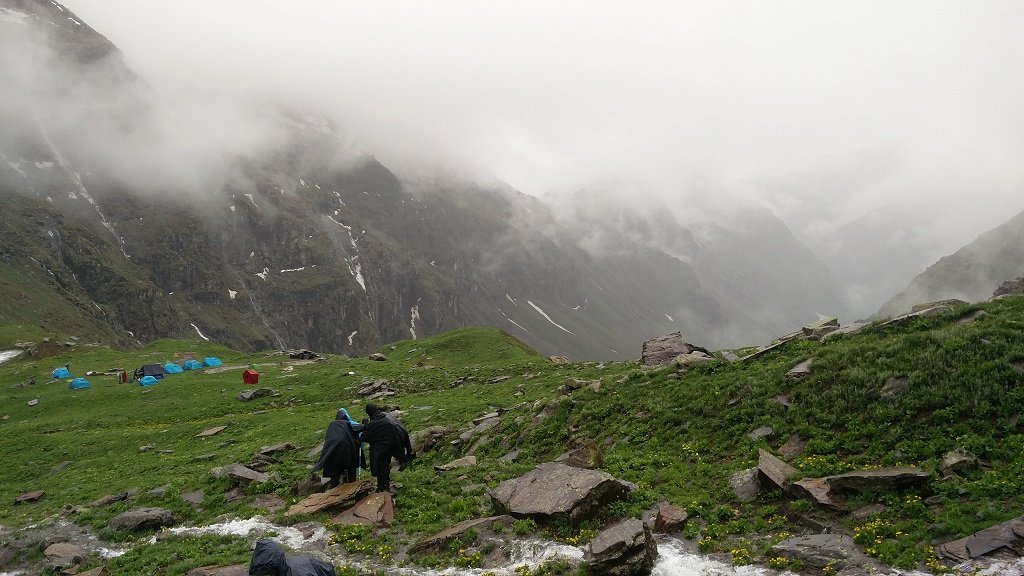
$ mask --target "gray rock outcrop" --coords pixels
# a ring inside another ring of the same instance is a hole
[[[680,332],[675,332],[667,335],[651,339],[643,343],[641,360],[644,365],[653,366],[664,364],[672,361],[679,356],[697,351],[702,352],[711,357],[711,352],[702,347],[687,343],[683,338]]]
[[[927,471],[910,466],[895,467],[852,471],[842,474],[826,477],[825,480],[833,491],[839,493],[847,493],[869,491],[879,492],[921,486],[927,484],[930,479],[930,475]]]
[[[956,562],[963,562],[969,560],[993,555],[1000,553],[1013,557],[1024,557],[1024,515],[1016,518],[980,531],[966,537],[939,545],[936,550],[939,556]]]
[[[499,507],[516,517],[530,517],[545,520],[564,519],[574,524],[591,517],[603,506],[612,501],[625,497],[631,491],[627,484],[602,471],[577,468],[558,463],[550,462],[540,465],[525,475],[505,481],[489,492],[491,498]]]
[[[791,559],[798,559],[813,567],[820,569],[830,565],[836,569],[841,569],[851,566],[862,566],[874,564],[872,560],[859,550],[850,536],[839,534],[817,534],[813,535],[793,537],[786,539],[772,547],[772,552]]]
[[[110,520],[108,527],[113,530],[118,530],[135,531],[157,529],[175,524],[175,519],[174,514],[164,508],[140,508],[121,513]]]
[[[657,556],[657,548],[650,531],[641,520],[628,518],[600,532],[588,545],[585,556],[590,576],[645,576],[650,574]]]

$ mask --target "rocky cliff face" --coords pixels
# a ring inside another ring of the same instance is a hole
[[[0,324],[30,323],[76,331],[107,340],[143,342],[166,336],[210,338],[241,349],[300,347],[360,354],[389,341],[419,337],[466,325],[498,325],[545,353],[582,358],[633,358],[647,337],[679,330],[708,346],[759,342],[838,308],[838,290],[828,273],[778,220],[753,212],[728,225],[708,225],[697,235],[668,215],[654,219],[596,208],[585,196],[574,200],[585,214],[568,224],[548,204],[510,189],[458,180],[401,178],[373,157],[347,147],[329,124],[278,106],[265,106],[261,118],[276,129],[274,144],[207,159],[213,168],[196,174],[175,164],[176,154],[140,161],[134,150],[164,150],[159,97],[125,66],[118,49],[63,7],[49,1],[3,0],[0,5],[5,77],[18,78],[19,97],[0,102],[0,118],[9,129],[0,138]],[[603,230],[598,247],[587,232]]]
[[[905,290],[888,301],[878,312],[878,316],[893,316],[910,310],[914,304],[952,298],[973,302],[988,299],[1002,282],[1024,275],[1024,211],[998,227],[982,235],[953,254],[942,258],[913,280]]]

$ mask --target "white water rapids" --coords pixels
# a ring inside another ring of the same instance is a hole
[[[8,350],[0,351],[0,365],[6,362],[14,359],[20,356],[23,352],[23,350],[18,349],[14,350]]]

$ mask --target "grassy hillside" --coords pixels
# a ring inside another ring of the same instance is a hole
[[[387,379],[398,393],[381,401],[400,406],[409,429],[449,425],[454,432],[392,479],[400,483],[395,527],[369,538],[377,547],[350,553],[390,556],[412,540],[457,522],[493,512],[483,490],[590,440],[603,450],[603,469],[640,487],[627,501],[608,508],[602,517],[581,527],[540,527],[548,537],[579,539],[593,533],[606,519],[639,514],[662,498],[686,508],[692,518],[685,532],[707,552],[731,553],[734,562],[765,561],[769,545],[813,522],[885,541],[868,551],[888,563],[917,567],[930,558],[930,546],[1024,513],[1024,436],[1019,418],[1024,405],[1024,299],[1017,296],[899,325],[877,326],[823,343],[791,343],[756,361],[729,363],[721,359],[681,374],[671,367],[643,371],[635,362],[554,365],[500,330],[470,329],[381,347],[388,361],[336,356],[315,364],[295,365],[282,356],[244,355],[199,341],[160,341],[140,351],[125,352],[86,346],[70,355],[0,365],[0,455],[6,466],[0,489],[0,525],[14,528],[36,523],[69,505],[84,505],[101,496],[132,489],[144,492],[130,505],[159,505],[174,511],[181,522],[204,523],[228,512],[245,517],[263,512],[251,506],[256,492],[274,492],[292,502],[292,486],[308,475],[306,452],[322,440],[323,430],[340,405],[362,414],[357,390],[370,380]],[[756,464],[758,447],[775,452],[793,433],[808,441],[805,453],[790,460],[803,476],[818,476],[867,467],[912,463],[933,472],[931,492],[869,494],[849,499],[846,513],[835,513],[771,492],[750,503],[739,503],[729,488],[729,475]],[[167,539],[109,562],[112,574],[135,574],[163,565],[161,573],[178,574],[216,559],[246,561],[249,549],[231,538]],[[65,382],[47,383],[49,370],[70,360],[73,373],[107,369],[216,353],[232,370],[171,376],[150,389],[115,383],[113,377],[94,377],[91,390],[70,391]],[[281,478],[249,489],[249,499],[225,503],[226,481],[209,478],[210,467],[249,460],[262,446],[285,441],[301,446],[270,468]],[[502,424],[475,451],[481,463],[459,477],[434,473],[433,466],[464,455],[470,443],[452,442],[474,417],[501,408]],[[131,506],[123,502],[70,517],[113,541],[133,538],[104,528],[108,519]],[[261,385],[277,389],[281,395],[241,403],[241,368],[252,364],[261,371]],[[944,478],[937,469],[943,454],[952,449],[967,450],[981,460],[980,468]],[[813,357],[812,374],[793,383],[783,376],[789,367]],[[880,389],[890,377],[906,377],[908,386],[899,396],[883,397]],[[180,500],[181,492],[203,488],[208,497],[199,509]],[[878,501],[885,511],[856,521],[847,512]],[[45,489],[42,501],[11,506],[18,493]],[[753,442],[746,434],[763,425],[774,428],[770,436]],[[458,562],[454,557],[412,558],[428,565]],[[218,436],[195,438],[205,428],[227,425]],[[163,496],[147,496],[145,490],[170,485]],[[972,322],[957,322],[978,309],[986,312]],[[498,460],[515,449],[521,452],[513,462]],[[17,328],[0,330],[9,339]],[[33,375],[36,385],[21,385]]]

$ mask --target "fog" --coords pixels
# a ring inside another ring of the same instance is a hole
[[[169,101],[187,102],[191,138],[205,145],[240,145],[216,103],[278,101],[333,117],[347,138],[398,170],[440,166],[479,178],[497,179],[535,197],[609,188],[630,206],[655,197],[683,218],[751,206],[772,210],[833,269],[864,313],[933,261],[1024,209],[1024,104],[1024,5],[1018,2],[678,2],[674,3],[512,2],[241,2],[68,0],[65,5],[123,50],[128,65]],[[869,255],[859,251],[866,236],[877,244]]]

